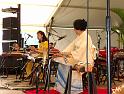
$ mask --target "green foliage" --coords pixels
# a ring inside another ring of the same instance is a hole
[[[119,27],[112,27],[112,30],[116,32],[118,32],[116,30],[118,29],[120,31],[121,35],[120,39],[118,40],[123,43],[124,43],[124,9],[117,8],[114,8],[110,10],[115,13],[120,17],[123,22]]]
[[[118,15],[122,20],[124,23],[124,9],[114,8],[110,10],[112,11]]]

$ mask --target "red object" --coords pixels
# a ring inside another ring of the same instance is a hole
[[[105,58],[106,58],[106,54],[107,54],[105,49],[100,49],[99,52],[99,56]],[[111,47],[111,54],[113,55],[120,50],[118,49],[120,48],[113,47]]]
[[[38,94],[60,94],[58,91],[54,90],[50,90],[48,91],[50,92],[46,91],[39,89]],[[27,90],[23,92],[26,94],[36,94],[36,90],[35,89],[33,90]]]
[[[37,94],[60,94],[58,91],[54,90],[52,90],[48,91],[50,92],[39,89],[39,93]],[[97,90],[97,94],[107,94],[107,89],[105,88],[98,88]],[[23,92],[26,94],[36,94],[36,90],[27,90]],[[84,90],[85,91],[81,93],[83,94],[88,94],[88,90]]]
[[[105,49],[101,49],[100,51],[99,49],[99,57],[101,57],[106,58],[106,50]]]
[[[107,94],[107,89],[105,88],[98,88],[97,90],[97,94]],[[86,91],[82,92],[82,94],[88,94],[88,90],[84,90]]]

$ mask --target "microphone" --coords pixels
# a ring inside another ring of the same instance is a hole
[[[26,34],[30,37],[33,38],[33,36],[29,34]]]
[[[65,35],[58,38],[60,39],[57,40],[61,40],[67,36]]]

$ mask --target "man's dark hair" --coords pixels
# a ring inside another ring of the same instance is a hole
[[[83,31],[84,30],[85,30],[87,26],[87,22],[83,19],[78,19],[76,20],[75,20],[73,24],[74,28],[74,29]]]
[[[43,38],[41,42],[43,42],[48,41],[47,37],[46,37],[44,32],[42,31],[38,31],[37,34],[39,34],[43,35]],[[40,42],[40,41],[39,40],[39,42]]]

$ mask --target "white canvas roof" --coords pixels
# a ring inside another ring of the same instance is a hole
[[[83,19],[83,18],[87,20],[87,0],[63,0],[62,4],[61,5],[54,15],[53,14],[54,19],[54,23],[53,26],[58,27],[72,27],[72,24],[75,19],[79,19],[79,18]],[[105,26],[106,9],[106,0],[89,0],[89,28],[104,28]],[[116,26],[118,27],[122,22],[121,18],[115,13],[112,10],[111,13],[111,20],[112,26]],[[111,9],[117,8],[124,9],[123,3],[124,5],[124,0],[110,0],[111,2]]]

